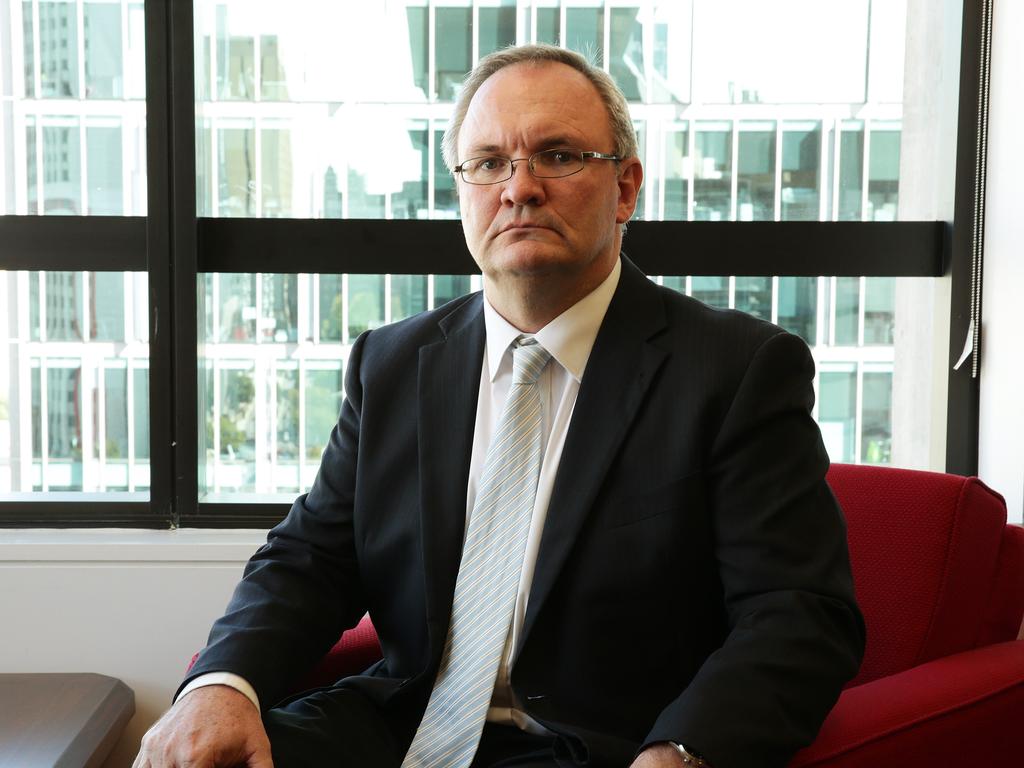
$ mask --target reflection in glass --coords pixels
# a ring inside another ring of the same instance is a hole
[[[40,62],[42,98],[79,98],[78,68],[79,54],[76,6],[74,2],[53,1],[38,3]]]
[[[729,220],[731,216],[732,133],[730,126],[704,125],[698,123],[695,138],[695,156],[693,160],[694,184],[694,219],[712,221]]]
[[[665,153],[663,220],[686,220],[688,216],[688,184],[692,176],[692,168],[689,157],[688,132],[684,129],[671,131],[666,134]]]
[[[820,217],[820,202],[821,126],[819,122],[807,123],[787,123],[783,125],[782,143],[781,220],[817,221]]]
[[[471,289],[471,278],[467,275],[458,275],[452,276],[436,275],[432,277],[434,288],[434,296],[433,307],[439,307],[454,299],[469,293]]]
[[[427,277],[423,275],[392,275],[390,279],[391,283],[391,315],[393,321],[406,318],[425,310],[427,306]]]
[[[712,306],[723,308],[729,308],[729,278],[724,276],[693,276],[691,280],[691,293],[692,297]]]
[[[774,219],[775,162],[776,146],[774,123],[741,123],[738,139],[738,165],[737,218],[741,221],[770,221]]]
[[[427,97],[429,36],[428,8],[424,6],[410,6],[406,8],[409,47],[412,69],[412,78],[413,84],[423,97]]]
[[[293,163],[291,141],[291,131],[287,128],[265,128],[261,131],[262,195],[262,217],[288,217],[292,215],[292,191]]]
[[[437,7],[435,11],[435,62],[436,72],[435,89],[436,97],[442,101],[454,101],[463,79],[472,67],[472,9],[468,7]]]
[[[0,366],[0,498],[8,493],[60,491],[78,492],[139,491],[148,488],[148,380],[140,381],[135,372],[147,373],[148,347],[136,321],[129,323],[128,317],[147,319],[146,274],[111,272],[0,272],[0,341],[5,347],[5,363]]]
[[[816,336],[817,322],[817,299],[818,279],[813,277],[793,276],[779,276],[778,281],[778,297],[777,324],[802,338],[812,348],[817,342]]]
[[[891,459],[892,427],[892,372],[864,372],[863,377],[862,432],[860,461],[873,464],[889,463]]]
[[[101,442],[97,431],[97,446],[102,445],[103,449],[102,457],[105,461],[103,484],[106,490],[128,490],[129,422],[127,385],[128,377],[127,366],[117,361],[109,361],[103,369],[104,405],[103,433]]]
[[[735,309],[745,312],[765,320],[772,321],[772,278],[768,276],[736,276],[735,281]]]
[[[225,273],[219,275],[219,301],[214,308],[220,312],[219,325],[219,340],[223,342],[240,342],[251,341],[256,338],[256,308],[255,304],[256,286],[256,276],[251,274],[241,274]]]
[[[217,425],[217,435],[219,442],[218,454],[222,480],[221,484],[236,490],[255,490],[255,390],[251,363],[239,362],[230,364],[240,366],[221,369],[219,378],[220,388],[220,415]]]
[[[609,61],[610,73],[626,97],[628,101],[640,101],[646,92],[646,86],[644,70],[643,25],[637,20],[640,8],[611,8],[610,13],[610,40]]]
[[[481,58],[493,52],[516,43],[516,10],[514,1],[503,0],[500,7],[480,7],[478,11],[478,42],[479,54]]]
[[[273,34],[265,34],[260,36],[260,88],[261,98],[266,101],[288,101],[288,90],[284,67],[281,60],[278,36]]]
[[[276,450],[275,455],[279,466],[283,463],[297,465],[299,449],[299,419],[300,415],[299,400],[299,382],[297,365],[278,363],[276,375],[276,410],[274,422]],[[297,473],[292,482],[287,484],[286,488],[292,488],[298,485]]]
[[[560,31],[560,13],[558,7],[540,7],[535,9],[536,17],[536,42],[541,43],[546,43],[554,45],[559,45],[561,40]]]
[[[315,463],[319,461],[331,431],[338,420],[342,399],[342,370],[340,365],[336,368],[307,370],[305,390],[305,458]]]
[[[871,131],[868,188],[868,219],[878,221],[895,221],[897,217],[900,159],[900,131],[892,129],[880,129],[876,127]]]
[[[121,21],[121,9],[119,4],[106,2],[85,2],[83,8],[84,52],[84,64],[86,97],[100,99],[120,99],[123,94],[123,75]]]
[[[380,275],[353,275],[348,275],[348,338],[354,340],[362,332],[381,326],[384,321],[384,277]]]
[[[821,371],[818,398],[818,422],[826,449],[832,462],[853,462],[855,455],[856,425],[856,372],[851,371]]]
[[[891,277],[866,277],[865,282],[864,345],[892,345],[894,341],[895,297],[895,279]]]
[[[43,138],[43,172],[44,212],[48,214],[65,214],[72,215],[81,213],[81,161],[78,125],[62,123],[58,125],[44,125],[42,130]]]
[[[87,181],[88,213],[92,215],[121,215],[123,211],[122,136],[121,126],[87,126],[86,131],[87,161]]]
[[[863,172],[864,156],[864,139],[863,124],[859,122],[843,122],[840,136],[840,149],[838,163],[839,189],[838,210],[838,221],[859,221],[862,217]]]
[[[94,340],[111,341],[125,341],[125,296],[124,277],[123,273],[107,272],[91,273],[89,297],[90,301],[90,338]]]
[[[603,65],[604,15],[603,7],[571,7],[566,8],[566,47],[582,54],[599,67]]]
[[[435,212],[449,212],[448,217],[454,217],[458,213],[459,207],[454,176],[450,173],[444,163],[441,150],[441,143],[443,135],[443,130],[434,130],[434,182]]]
[[[262,293],[260,327],[260,339],[280,343],[296,341],[298,336],[297,282],[298,278],[296,274],[267,274],[262,276],[261,285]]]
[[[216,61],[217,83],[216,91],[220,100],[251,100],[255,94],[254,79],[254,39],[250,36],[231,35],[227,25],[228,7],[223,5],[217,5],[217,24]]]
[[[835,280],[835,345],[857,345],[859,341],[859,326],[860,292],[861,277],[837,276]]]
[[[255,178],[254,133],[252,127],[220,129],[217,133],[218,164],[219,168],[218,191],[218,202],[221,216],[253,216],[255,212]]]

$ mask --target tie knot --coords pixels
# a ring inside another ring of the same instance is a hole
[[[543,369],[551,357],[550,353],[539,344],[534,337],[525,335],[517,338],[513,346],[513,384],[533,384],[540,375]]]

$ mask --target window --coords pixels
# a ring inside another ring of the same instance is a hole
[[[19,0],[0,10],[1,57],[12,76],[0,84],[0,215],[70,217],[45,234],[60,246],[26,251],[0,244],[0,291],[7,299],[0,332],[15,363],[0,375],[0,502],[14,494],[105,493],[127,500],[152,499],[147,510],[179,524],[265,522],[282,510],[260,511],[253,500],[283,502],[308,485],[339,407],[349,350],[359,333],[447,302],[481,286],[462,244],[456,186],[441,157],[441,137],[463,78],[481,56],[511,43],[546,41],[587,53],[617,80],[629,99],[647,179],[624,249],[661,283],[718,307],[740,310],[779,324],[808,341],[818,365],[816,414],[834,461],[903,462],[899,393],[915,382],[900,351],[916,330],[902,313],[908,289],[939,274],[937,236],[907,244],[904,233],[925,231],[912,190],[927,188],[915,142],[928,141],[934,124],[911,126],[905,105],[929,89],[927,69],[906,56],[906,33],[948,10],[897,2],[794,0],[786,11],[757,0],[407,0],[350,4],[303,0],[289,6],[230,0],[200,0],[149,11],[166,14],[147,50],[144,5],[137,0]],[[176,80],[149,97],[173,113],[147,122],[146,69],[175,55],[174,78],[194,64],[192,94]],[[150,185],[147,160],[176,182],[174,207],[167,184]],[[761,227],[797,227],[783,248]],[[173,342],[150,326],[173,316]],[[174,461],[198,469],[184,480],[169,472]],[[194,146],[178,129],[195,118]]]

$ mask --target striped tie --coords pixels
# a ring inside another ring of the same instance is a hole
[[[499,663],[510,627],[538,481],[542,450],[541,403],[537,379],[551,356],[532,337],[519,336],[513,346],[513,381],[486,458],[466,536],[454,594],[451,621],[439,672],[425,713],[401,768],[463,768],[470,765],[476,751],[495,684]]]

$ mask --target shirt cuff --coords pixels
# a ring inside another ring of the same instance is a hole
[[[246,696],[259,712],[260,706],[258,696],[250,683],[240,676],[229,672],[214,672],[201,675],[188,683],[175,700],[175,704],[191,692],[199,688],[212,685],[224,685],[233,688]]]

